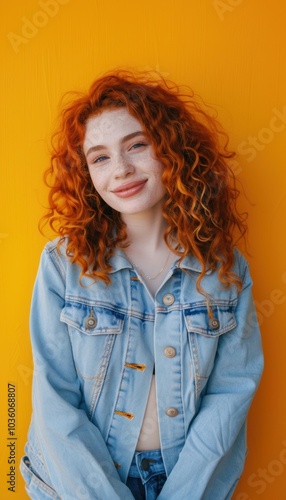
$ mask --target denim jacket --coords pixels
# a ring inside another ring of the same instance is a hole
[[[112,260],[111,285],[85,277],[79,285],[80,268],[66,257],[64,247],[58,254],[55,241],[48,244],[43,252],[34,290],[31,313],[31,335],[35,368],[33,386],[33,413],[26,453],[20,467],[32,499],[99,500],[133,499],[132,494],[125,484],[144,416],[154,365],[156,370],[157,403],[160,429],[161,451],[168,478],[157,500],[200,500],[229,499],[243,470],[246,451],[246,417],[262,373],[263,361],[260,335],[251,292],[251,280],[246,260],[236,250],[234,270],[243,280],[243,290],[238,293],[235,285],[226,290],[219,281],[217,272],[210,272],[203,278],[202,287],[209,295],[212,315],[209,316],[205,297],[196,290],[196,280],[201,270],[199,262],[192,256],[186,257],[180,265],[176,261],[153,299],[123,251],[117,250]]]

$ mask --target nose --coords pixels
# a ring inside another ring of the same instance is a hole
[[[123,155],[121,155],[116,158],[115,174],[115,178],[124,178],[133,173],[134,171],[134,167],[130,160]]]

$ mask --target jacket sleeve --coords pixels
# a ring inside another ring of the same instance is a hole
[[[88,418],[81,406],[81,393],[67,328],[60,320],[60,314],[64,304],[65,282],[63,275],[51,259],[49,252],[44,250],[34,288],[31,312],[31,334],[34,362],[33,399],[33,422],[41,448],[42,458],[48,471],[53,487],[63,500],[77,499],[92,500],[117,499],[132,500],[133,496],[125,484],[121,481],[103,438],[98,429]]]
[[[260,380],[263,368],[263,358],[260,334],[251,289],[252,282],[249,275],[248,266],[244,261],[245,274],[243,288],[239,295],[236,311],[236,319],[237,325],[235,329],[220,336],[213,370],[211,374],[197,415],[192,422],[187,435],[185,444],[180,454],[179,459],[167,479],[158,500],[168,500],[172,498],[179,498],[183,500],[212,500],[217,499],[224,500],[230,498],[243,468],[245,456],[238,456],[245,453],[245,424],[248,411]],[[182,479],[182,470],[185,471]]]

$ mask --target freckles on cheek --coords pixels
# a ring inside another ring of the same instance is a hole
[[[100,184],[99,184],[94,176],[90,176],[91,182],[96,192],[99,192],[101,188],[100,189]]]
[[[107,194],[107,185],[104,179],[102,176],[94,174],[92,175],[91,176],[91,181],[93,185],[95,190],[101,197]]]

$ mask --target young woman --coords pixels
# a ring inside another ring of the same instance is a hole
[[[230,498],[243,469],[246,449],[245,435],[247,414],[260,379],[263,364],[260,337],[251,292],[251,279],[246,261],[235,248],[235,236],[244,234],[245,224],[235,207],[237,192],[227,163],[232,156],[220,142],[224,136],[215,120],[199,107],[191,93],[185,95],[174,85],[121,71],[97,79],[86,94],[76,96],[62,111],[61,125],[56,135],[51,164],[46,179],[50,188],[48,221],[59,237],[47,245],[43,253],[34,290],[31,314],[31,333],[35,368],[33,390],[33,415],[26,452],[20,467],[31,499],[98,499],[221,500]]]

